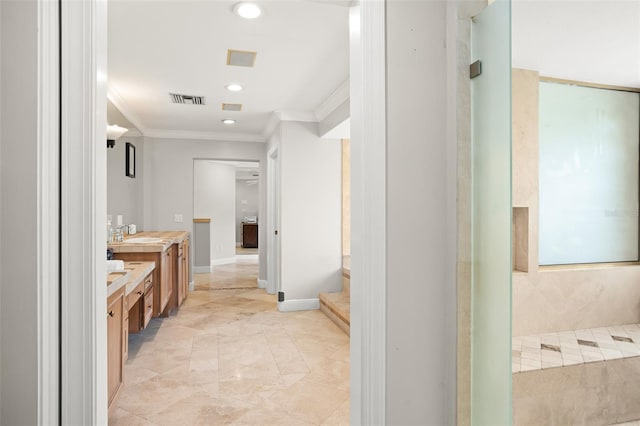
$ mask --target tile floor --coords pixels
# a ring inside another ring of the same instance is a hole
[[[530,336],[516,337],[512,338],[512,372],[516,373],[592,362],[640,356],[640,323],[628,325],[552,333]]]
[[[257,260],[253,259],[244,259],[244,256],[237,256],[236,263],[214,266],[213,272],[209,273],[202,273],[194,274],[195,291],[230,289],[253,289],[257,288],[258,266]]]
[[[208,425],[225,424],[248,425],[337,425],[349,423],[349,338],[320,311],[277,312],[275,297],[259,289],[238,288],[221,290],[216,282],[218,278],[214,270],[209,285],[201,279],[176,315],[165,319],[154,319],[146,330],[130,337],[129,359],[125,367],[125,384],[116,409],[110,419],[110,425]],[[255,285],[257,263],[246,262],[237,266],[236,284]],[[221,274],[220,280],[230,280],[228,274]]]

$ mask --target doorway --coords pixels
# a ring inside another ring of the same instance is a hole
[[[267,233],[268,237],[268,248],[267,255],[268,269],[267,292],[273,294],[280,291],[280,240],[278,237],[278,233],[280,226],[280,179],[279,152],[277,148],[268,153],[268,208],[269,212]]]
[[[106,15],[106,5],[105,5],[97,10],[99,24],[97,28],[89,26],[86,30],[91,39],[95,39],[96,37],[103,40],[105,27],[104,26]],[[90,379],[99,374],[102,369],[98,363],[97,367],[94,363],[88,363],[87,369],[92,371],[92,374],[86,374],[81,377],[88,377],[87,382],[87,388],[90,388],[95,379]],[[103,356],[98,354],[99,350],[91,344],[83,343],[83,347],[86,347],[86,351],[87,357],[93,358]],[[86,14],[79,14],[77,18],[74,22],[77,24],[84,22],[94,22],[94,18],[90,18],[90,14],[96,12],[85,10]],[[85,421],[85,423],[105,423],[105,412],[98,412],[96,421],[95,417],[92,421]],[[106,182],[102,180],[98,179],[96,186],[94,189],[96,193],[104,192]],[[100,310],[95,306],[93,310],[79,315],[83,317],[87,316],[91,317],[101,315]],[[364,371],[373,375],[379,375],[379,372],[383,370],[381,369],[365,367]],[[91,408],[100,405],[101,395],[99,391],[96,396],[94,395],[95,400],[92,400]],[[104,57],[106,52],[104,44],[102,47],[98,46],[98,56]],[[360,395],[360,386],[358,381],[358,385],[353,391],[355,395]],[[91,413],[91,410],[86,407],[79,407],[82,409],[87,411],[84,415],[94,416],[92,414],[86,414],[87,413]],[[96,128],[96,135],[92,135],[98,140],[101,132],[99,128]],[[91,80],[91,78],[95,79],[95,73],[86,81],[94,81],[90,84],[95,84],[95,80]],[[96,245],[98,247],[94,250],[96,255],[99,251],[100,245]],[[94,224],[95,229],[102,229],[102,226],[99,227]],[[99,279],[100,277],[99,267],[97,273]],[[90,161],[87,161],[86,164],[94,164]],[[91,108],[86,108],[87,111],[94,110]],[[87,322],[93,324],[92,320]],[[69,315],[74,317],[71,312]],[[366,337],[363,341],[367,342]],[[105,92],[98,92],[103,94]],[[101,235],[103,233],[96,233]],[[96,155],[95,153],[90,155]],[[378,392],[376,395],[380,395]]]

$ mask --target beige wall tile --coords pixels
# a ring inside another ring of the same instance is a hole
[[[640,266],[632,265],[589,267],[578,267],[559,270],[541,270],[538,266],[538,97],[539,74],[535,71],[514,69],[512,77],[513,113],[513,166],[513,206],[528,208],[529,219],[528,248],[528,274],[514,273],[512,287],[513,336],[519,336],[540,333],[636,323],[640,322]]]

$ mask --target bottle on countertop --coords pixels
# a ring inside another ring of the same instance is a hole
[[[107,243],[112,243],[113,241],[113,239],[114,231],[110,220],[108,220],[107,223]]]

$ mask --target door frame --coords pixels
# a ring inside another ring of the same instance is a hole
[[[267,159],[268,180],[267,189],[267,208],[268,212],[267,237],[267,282],[266,289],[268,293],[273,294],[281,291],[281,286],[280,237],[275,232],[280,230],[280,166],[279,147],[274,147],[268,152]]]
[[[62,339],[61,403],[63,424],[107,424],[106,340],[97,337],[106,335],[106,288],[95,284],[106,280],[105,264],[100,261],[106,250],[104,215],[106,211],[106,146],[107,5],[107,1],[93,0],[82,2],[62,0],[63,87],[61,104],[63,139],[68,141],[62,147],[63,167],[69,167],[62,180],[62,218],[63,228],[61,253],[63,273],[62,301],[64,314],[61,327]],[[386,162],[385,1],[364,1],[350,8],[351,57],[352,175],[352,240],[351,377],[351,424],[385,424],[386,285]],[[61,24],[51,18],[50,23],[57,30]],[[46,400],[54,392],[50,390],[42,397]],[[58,333],[50,323],[50,332]]]
[[[38,89],[37,154],[39,166],[37,182],[37,219],[38,223],[36,255],[37,275],[37,353],[38,371],[37,375],[38,391],[37,418],[38,424],[58,424],[60,417],[59,375],[60,355],[60,305],[59,301],[61,281],[60,276],[60,252],[59,248],[60,234],[60,119],[59,115],[60,95],[60,74],[59,69],[61,58],[59,27],[60,2],[54,1],[39,1],[38,6]]]
[[[107,42],[107,2],[102,0],[81,1],[61,0],[61,20],[49,23],[61,31],[61,99],[59,107],[61,127],[61,229],[60,233],[61,289],[60,301],[61,305],[60,419],[60,424],[107,424],[107,355],[106,286],[97,284],[106,282],[106,227],[106,120]],[[43,5],[47,0],[38,0]]]
[[[350,81],[351,153],[351,257],[350,361],[351,424],[386,424],[386,294],[387,290],[386,173],[386,119],[386,1],[360,1],[350,8]]]

